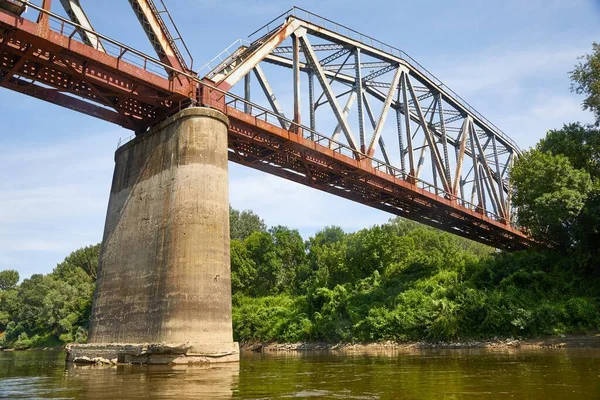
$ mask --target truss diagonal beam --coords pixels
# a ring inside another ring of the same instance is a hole
[[[349,114],[354,101],[357,97],[356,95],[356,91],[352,91],[349,95],[343,110],[343,115],[346,119]],[[332,140],[337,141],[341,132],[342,132],[342,127],[340,123],[339,122],[336,126],[332,135]],[[333,143],[330,145],[333,146]]]
[[[417,114],[421,122],[421,126],[424,132],[429,146],[431,150],[432,157],[439,174],[442,181],[443,187],[447,192],[450,192],[450,187],[446,178],[446,174],[442,165],[442,161],[436,144],[435,139],[431,133],[429,126],[422,111],[421,106],[417,99],[417,97],[410,81],[407,77],[406,82],[411,95],[415,103]]]
[[[301,24],[299,20],[291,19],[284,24],[280,29],[277,35],[272,36],[266,40],[238,65],[228,74],[217,79],[216,82],[220,89],[227,91],[237,83],[248,73],[266,57],[295,31],[299,28]],[[288,58],[282,57],[281,58],[290,60]]]
[[[399,66],[396,71],[392,80],[390,88],[382,109],[381,114],[378,121],[369,145],[367,150],[367,154],[371,154],[374,149],[375,144],[379,139],[389,111],[395,93],[397,89],[399,80],[402,73],[402,70]]]
[[[79,0],[60,0],[62,5],[70,19],[77,24],[87,29],[88,30],[80,29],[77,30],[83,42],[88,45],[99,51],[106,53],[105,49],[101,42],[99,41],[97,36],[91,33],[94,29],[92,25],[80,4]]]
[[[358,151],[359,149],[347,121],[344,117],[333,91],[326,78],[323,70],[312,48],[310,43],[305,34],[299,35],[299,40],[301,41],[305,56],[307,60],[316,73],[316,76],[320,84],[341,127],[351,148]]]
[[[281,118],[278,118],[280,124],[282,128],[287,129],[289,128],[287,121],[285,120],[285,116],[273,91],[260,65],[256,65],[253,71],[266,97],[268,102],[273,110]]]
[[[473,136],[478,152],[479,150],[478,157],[481,165],[490,184],[493,200],[501,216],[505,218],[504,208],[501,201],[493,181],[494,181],[494,176],[485,156],[484,150],[481,145],[476,131],[473,135]],[[497,178],[501,185],[500,177]],[[474,125],[471,126],[475,132]]]
[[[462,127],[459,134],[460,140],[460,145],[457,152],[457,162],[455,174],[454,183],[452,189],[452,194],[457,195],[458,187],[461,178],[463,162],[464,160],[466,145],[470,124],[470,116],[464,119]]]
[[[175,44],[175,40],[167,28],[153,0],[129,0],[130,5],[159,58],[162,62],[179,71],[185,72],[190,71],[181,53]],[[166,73],[172,73],[168,69]]]
[[[376,130],[376,124],[374,116],[367,97],[363,94],[363,98],[365,107],[371,123],[372,129]],[[384,159],[386,163],[390,164],[390,160],[384,140],[382,136],[380,136],[378,142],[383,155]]]

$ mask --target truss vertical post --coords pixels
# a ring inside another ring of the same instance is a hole
[[[405,153],[403,141],[402,117],[402,113],[399,106],[395,108],[396,116],[397,131],[398,137],[399,153],[401,170],[404,175],[406,173],[405,162]],[[402,82],[402,78],[399,83],[397,97],[397,103],[401,105]]]
[[[402,93],[404,109],[404,115],[406,131],[407,143],[407,148],[409,159],[409,180],[411,183],[415,183],[415,170],[413,149],[411,129],[410,121],[410,112],[408,98],[407,79],[408,81],[407,72],[403,72],[401,77],[402,81]]]
[[[49,14],[40,11],[37,19],[38,29],[38,34],[44,37],[48,35],[50,29],[49,22]],[[42,4],[42,8],[50,13],[51,9],[52,0],[43,0]]]
[[[251,74],[249,73],[245,75],[244,80],[244,98],[247,102],[249,102],[244,104],[244,112],[251,114],[252,112],[252,108],[250,104],[249,103],[251,100]]]
[[[485,181],[484,176],[484,172],[480,162],[479,164],[478,162],[479,174],[479,186],[481,194],[482,209],[482,213],[485,213],[487,206],[486,194],[484,185]]]
[[[292,36],[293,52],[293,79],[294,85],[293,89],[294,95],[294,123],[298,125],[294,128],[297,134],[301,135],[299,125],[301,125],[301,98],[300,94],[301,90],[300,83],[300,41],[297,34],[293,32]]]
[[[395,108],[397,128],[398,140],[399,149],[400,165],[402,173],[406,173],[405,160],[405,151],[403,141],[402,115],[402,114],[399,108]]]
[[[433,182],[434,186],[435,194],[438,195],[438,186],[437,171],[435,167],[435,162],[433,158],[433,157],[431,158],[432,170]]]
[[[358,104],[358,117],[359,131],[361,151],[366,154],[365,139],[365,129],[363,109],[363,87],[361,67],[360,54],[361,52],[359,48],[356,48],[355,53],[355,74],[356,84],[355,88],[358,93],[357,106]]]
[[[309,70],[308,73],[309,98],[309,107],[310,127],[312,131],[316,130],[315,110],[314,87],[314,72],[311,70]],[[311,140],[314,140],[314,133],[311,132]]]
[[[508,223],[513,223],[514,215],[512,205],[512,188],[511,181],[509,178],[508,183],[507,193],[506,208],[506,218]],[[508,168],[510,174],[510,171],[513,165],[514,157],[514,153],[511,151],[508,158],[507,163]]]
[[[474,175],[474,190],[477,194],[478,200],[478,212],[483,212],[484,204],[482,201],[483,190],[482,192],[480,177],[479,174],[479,164],[477,155],[475,147],[475,140],[474,135],[476,134],[474,126],[472,121],[469,117],[468,123],[469,122],[468,130],[470,139],[470,143]]]
[[[493,185],[493,182],[489,182],[489,180],[485,179],[483,179],[484,184],[488,194],[491,196],[489,197],[493,197],[492,191],[490,185]],[[492,206],[494,211],[497,215],[501,215],[497,206],[495,202],[493,201],[491,201]],[[481,166],[482,170],[482,175],[484,175],[483,172],[483,166]]]
[[[445,122],[443,105],[442,103],[443,97],[441,93],[440,93],[437,100],[438,104],[438,110],[440,121],[440,128],[442,135],[442,144],[444,156],[444,165],[446,174],[446,178],[448,183],[452,188],[452,179],[450,170],[450,166],[448,150],[447,137]]]
[[[506,211],[504,192],[504,186],[500,166],[497,148],[496,139],[494,134],[492,137],[492,147],[493,151],[497,177],[497,181],[499,193],[500,201],[503,208],[504,206],[504,211]],[[508,215],[502,215],[503,219],[508,219]],[[489,182],[492,184],[494,182]]]
[[[453,187],[452,194],[456,196],[458,190],[458,186],[460,183],[461,196],[464,200],[464,185],[461,183],[462,179],[462,169],[466,147],[466,143],[470,126],[470,121],[471,117],[467,116],[463,121],[462,127],[459,132],[460,146],[455,148],[456,162],[456,170],[455,174]]]

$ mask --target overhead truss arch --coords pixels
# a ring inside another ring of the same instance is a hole
[[[433,185],[437,194],[478,212],[492,214],[499,220],[508,224],[514,223],[514,209],[510,202],[508,167],[520,154],[520,150],[514,142],[430,73],[403,52],[299,8],[295,8],[280,18],[281,24],[270,22],[269,27],[255,33],[256,40],[236,52],[218,67],[207,73],[206,77],[223,90],[235,92],[238,83],[255,68],[261,68],[263,87],[269,74],[275,76],[269,86],[268,98],[289,99],[288,104],[267,102],[273,111],[283,116],[289,111],[295,123],[302,124],[302,114],[308,110],[311,129],[321,132],[332,131],[330,146],[339,141],[354,150],[356,158],[379,157],[394,168],[399,168],[407,181],[425,180]],[[246,100],[261,103],[248,86],[244,95]],[[286,96],[290,83],[294,92],[294,96]],[[291,80],[280,77],[291,70]],[[308,96],[304,96],[302,87],[308,87]],[[387,118],[394,113],[397,118]]]

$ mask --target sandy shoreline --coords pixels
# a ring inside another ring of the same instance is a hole
[[[511,338],[483,340],[470,340],[451,342],[433,342],[425,341],[403,342],[394,342],[390,341],[375,343],[339,343],[335,344],[303,342],[295,343],[240,343],[240,348],[245,351],[264,352],[297,351],[357,351],[386,350],[407,351],[421,349],[549,349],[572,348],[600,348],[600,333],[595,335],[561,336],[533,339],[517,339]]]

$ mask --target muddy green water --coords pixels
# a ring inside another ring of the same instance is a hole
[[[244,353],[240,364],[211,367],[124,366],[114,367],[77,367],[64,365],[64,353],[39,351],[21,352],[0,352],[0,398],[111,399],[214,399],[328,398],[337,399],[548,399],[600,399],[600,349],[577,350],[507,350],[503,351],[469,350],[423,351],[404,353],[385,352],[347,353],[296,353],[262,354]]]

